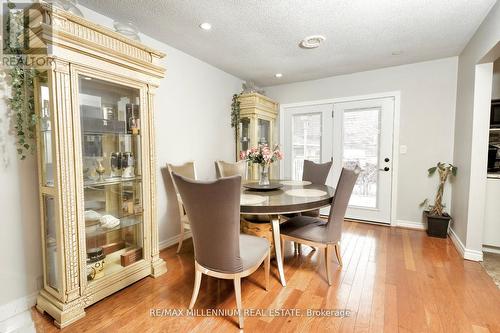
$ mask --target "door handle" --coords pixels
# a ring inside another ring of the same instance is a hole
[[[386,172],[390,170],[390,168],[389,167],[386,167],[378,169],[381,171],[385,171]]]

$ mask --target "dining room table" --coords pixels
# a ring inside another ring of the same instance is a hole
[[[274,244],[275,256],[280,280],[282,285],[286,286],[281,250],[280,228],[280,224],[287,221],[283,216],[288,214],[299,214],[303,212],[316,210],[330,206],[334,197],[335,190],[333,187],[326,185],[313,184],[307,181],[285,180],[272,180],[269,186],[258,186],[258,182],[254,181],[246,181],[242,182],[240,203],[240,213],[243,215],[251,215],[268,216],[271,225]]]

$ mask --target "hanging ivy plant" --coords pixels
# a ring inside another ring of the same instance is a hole
[[[7,17],[5,29],[4,54],[14,58],[17,65],[7,70],[7,74],[10,78],[11,92],[11,96],[8,100],[8,104],[15,129],[17,153],[21,160],[25,159],[28,153],[34,153],[36,144],[36,128],[37,118],[34,108],[33,80],[36,74],[35,69],[25,66],[25,62],[24,53],[20,41],[23,36],[23,32],[25,28],[24,12],[21,10],[18,12],[11,12]],[[10,9],[14,9],[15,5],[9,2],[8,5]]]
[[[237,139],[238,135],[238,131],[240,120],[240,103],[238,99],[239,95],[238,94],[234,94],[232,98],[231,111],[231,127],[234,128],[235,134],[235,139]]]
[[[231,126],[234,130],[235,146],[236,154],[236,158],[237,160],[239,154],[237,150],[238,150],[237,146],[239,126],[240,120],[240,101],[238,100],[239,94],[234,94],[232,98],[231,111]]]

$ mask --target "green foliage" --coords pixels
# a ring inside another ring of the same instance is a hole
[[[35,149],[36,131],[37,118],[34,108],[33,80],[36,75],[35,69],[25,67],[23,59],[23,50],[20,49],[20,44],[19,40],[22,36],[24,27],[24,14],[21,10],[17,15],[7,15],[4,45],[4,53],[16,58],[17,66],[7,70],[7,74],[10,78],[11,92],[11,97],[7,100],[15,130],[17,152],[21,160],[25,159],[28,152],[33,153]],[[16,7],[14,4],[9,2],[8,6],[12,9]],[[18,38],[10,38],[11,33],[17,34]],[[13,39],[16,42],[12,43]]]
[[[440,180],[435,200],[434,205],[429,205],[429,199],[426,199],[418,205],[421,207],[424,207],[424,209],[429,210],[432,214],[439,215],[443,215],[445,206],[442,202],[444,187],[445,183],[448,179],[448,175],[457,176],[458,167],[448,163],[438,162],[436,166],[432,167],[427,170],[429,177],[434,175],[438,170]]]
[[[231,127],[234,128],[234,136],[236,140],[238,136],[238,130],[240,122],[240,102],[238,99],[239,95],[234,93],[233,98],[233,99],[231,103]]]
[[[237,140],[240,120],[240,103],[238,99],[239,95],[238,94],[234,94],[232,98],[231,111],[231,127],[234,128],[235,134],[235,140]]]

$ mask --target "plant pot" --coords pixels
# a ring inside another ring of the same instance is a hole
[[[447,214],[443,216],[436,215],[432,215],[427,211],[425,211],[424,214],[427,220],[427,234],[432,237],[447,238],[448,232],[448,228],[451,217]]]

